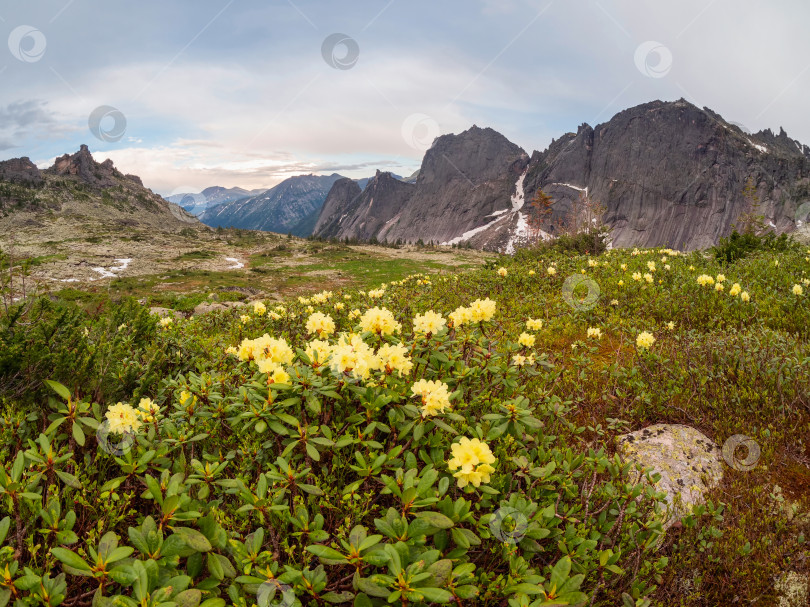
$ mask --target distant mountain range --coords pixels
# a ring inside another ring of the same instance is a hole
[[[614,247],[661,246],[688,250],[709,247],[729,233],[745,207],[745,185],[753,183],[760,204],[758,212],[777,233],[808,231],[810,219],[810,149],[785,133],[766,130],[751,134],[706,108],[700,109],[682,99],[674,102],[655,101],[626,110],[594,128],[586,124],[552,142],[546,151],[529,154],[495,130],[474,126],[460,134],[440,136],[426,153],[419,170],[407,179],[382,171],[367,180],[348,179],[337,174],[293,176],[267,191],[212,187],[199,194],[178,194],[167,201],[146,188],[137,176],[121,174],[110,160],[97,164],[86,145],[74,154],[58,157],[52,167],[41,171],[26,157],[0,162],[0,218],[7,233],[55,218],[69,217],[75,225],[103,224],[112,230],[143,225],[169,232],[185,227],[222,226],[343,239],[464,244],[477,248],[509,252],[526,243],[533,210],[529,203],[541,189],[553,202],[544,230],[553,236],[583,193],[605,207],[603,221],[611,228]]]
[[[750,135],[707,108],[700,109],[682,99],[674,102],[655,101],[626,110],[594,128],[586,124],[552,142],[546,151],[529,154],[492,129],[474,127],[460,134],[440,136],[426,153],[414,185],[393,182],[389,173],[378,173],[363,191],[346,180],[337,180],[327,197],[314,231],[315,236],[366,240],[468,244],[474,247],[509,252],[527,241],[527,225],[534,210],[528,204],[540,189],[552,197],[551,214],[545,228],[552,236],[583,193],[607,208],[603,219],[612,230],[613,246],[661,246],[688,250],[709,247],[729,232],[745,206],[743,191],[749,181],[755,185],[760,204],[759,213],[779,233],[806,229],[810,207],[810,149],[781,131],[777,136],[769,130]]]

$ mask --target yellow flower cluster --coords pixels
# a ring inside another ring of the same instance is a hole
[[[305,350],[307,356],[313,364],[313,366],[319,366],[324,364],[329,358],[331,351],[331,346],[327,341],[323,340],[315,339],[308,344]]]
[[[385,289],[383,288],[378,288],[380,289],[371,290],[368,292],[368,296],[373,299],[378,299],[382,297],[385,293]]]
[[[169,317],[165,317],[160,319],[159,323],[162,328],[167,329],[172,323],[173,325],[173,318]]]
[[[453,474],[458,482],[458,487],[462,488],[470,484],[478,488],[482,483],[489,483],[491,474],[496,470],[492,465],[497,461],[487,444],[476,438],[470,439],[466,437],[462,437],[459,442],[451,445],[452,458],[448,462],[448,468],[452,471],[459,470]]]
[[[262,316],[266,314],[267,310],[265,304],[259,301],[255,301],[253,305],[253,310],[254,314],[258,316]]]
[[[422,379],[414,383],[411,389],[413,395],[421,398],[422,404],[422,417],[433,416],[438,414],[451,407],[449,399],[448,385],[438,380],[432,381]]]
[[[534,330],[536,331],[542,329],[543,323],[543,319],[533,319],[529,318],[526,322],[526,328],[529,330]]]
[[[123,434],[137,431],[143,423],[140,415],[137,410],[130,405],[119,402],[115,405],[110,406],[105,415],[108,422],[110,432],[114,434]]]
[[[599,328],[589,327],[587,330],[587,337],[589,338],[600,339],[602,336],[601,329]]]
[[[522,346],[527,347],[533,347],[536,339],[534,335],[533,335],[524,332],[519,335],[518,341]]]
[[[390,335],[401,332],[401,324],[396,321],[392,312],[384,308],[374,307],[363,313],[360,319],[361,330],[375,333],[379,335]]]
[[[710,286],[714,284],[714,278],[708,275],[703,274],[697,277],[697,283],[701,286]]]
[[[354,334],[341,334],[336,344],[330,348],[330,365],[334,373],[338,375],[346,373],[350,373],[355,379],[368,379],[372,370],[380,369],[380,359],[375,354],[372,348],[363,341],[360,335]]]
[[[742,290],[740,284],[738,283],[734,283],[730,289],[728,294],[735,297],[740,294]]]
[[[449,315],[450,319],[453,323],[453,326],[457,328],[465,324],[477,322],[485,322],[491,320],[495,313],[497,304],[492,300],[488,298],[483,300],[477,299],[468,307],[459,307]]]
[[[317,334],[319,337],[328,336],[335,332],[335,323],[331,317],[320,312],[316,312],[311,314],[306,323],[306,329],[309,334]]]
[[[803,295],[803,289],[801,285],[797,284],[795,284],[792,289],[792,292],[794,295],[801,296]]]
[[[397,372],[401,376],[409,374],[413,367],[413,363],[408,355],[408,349],[403,345],[399,344],[395,345],[387,344],[383,344],[378,350],[377,355],[379,358],[381,367],[387,373]]]
[[[275,383],[286,384],[290,382],[290,376],[281,365],[271,360],[265,359],[257,360],[257,365],[260,372],[268,375],[268,383]]]
[[[423,314],[417,314],[413,319],[414,332],[418,334],[436,334],[442,330],[446,324],[446,319],[440,314],[436,313],[431,310],[426,312]]]
[[[648,349],[652,346],[655,341],[655,339],[651,332],[643,331],[637,337],[636,344],[638,348],[644,349]]]
[[[547,269],[547,273],[550,277],[551,276],[555,275],[557,271],[555,267],[551,266],[548,268]]]
[[[499,276],[504,277],[506,277],[508,273],[507,269],[504,267],[500,267],[497,272],[498,272]]]
[[[325,290],[312,296],[310,302],[318,304],[323,304],[327,302],[334,294],[330,291]]]
[[[244,339],[241,343],[237,351],[237,355],[239,359],[244,361],[253,360],[259,361],[265,359],[281,364],[288,364],[292,363],[294,354],[292,350],[285,340],[271,338],[268,334],[264,334],[263,336],[252,340]]]

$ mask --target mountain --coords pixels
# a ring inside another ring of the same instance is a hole
[[[200,217],[202,222],[213,227],[230,227],[286,233],[302,236],[310,235],[329,191],[333,184],[341,178],[337,173],[329,176],[305,175],[288,178],[274,187],[258,195],[208,207]]]
[[[267,189],[261,189],[247,190],[237,187],[231,188],[227,188],[219,186],[214,186],[205,189],[198,193],[180,193],[165,197],[167,201],[177,204],[189,212],[197,216],[201,215],[207,208],[221,204],[231,202],[263,193]]]
[[[343,178],[335,182],[327,197],[312,233],[321,237],[342,239],[347,237],[361,240],[384,239],[392,221],[397,217],[413,195],[416,186],[401,181],[391,173],[377,171],[376,175],[372,177],[364,189],[354,180]]]
[[[478,248],[510,252],[528,240],[533,208],[526,204],[541,189],[553,198],[552,213],[542,230],[555,235],[583,193],[606,208],[603,219],[611,229],[614,246],[662,246],[686,250],[709,247],[729,232],[746,205],[743,192],[749,180],[755,185],[760,202],[760,212],[778,233],[793,231],[807,220],[810,197],[810,149],[781,131],[777,136],[769,130],[749,135],[707,108],[701,109],[682,99],[674,102],[655,101],[626,110],[594,128],[586,124],[556,140],[545,151],[528,154],[495,131],[474,126],[461,134],[439,136],[425,155],[412,190],[382,188],[373,196],[361,196],[345,183],[335,183],[316,225],[315,236],[413,242],[420,240],[451,244],[464,243]],[[398,209],[380,225],[380,208],[390,212]]]
[[[54,165],[42,172],[27,158],[18,158],[0,162],[0,229],[12,234],[16,229],[38,225],[43,222],[61,222],[67,230],[69,224],[88,223],[111,227],[158,226],[167,231],[200,225],[196,219],[178,206],[167,201],[143,186],[139,177],[124,174],[117,170],[109,159],[101,163],[95,161],[86,145],[82,145],[76,154],[66,154],[56,159]]]
[[[361,189],[365,189],[368,184],[374,177],[363,178],[356,180],[357,184],[359,185]],[[399,180],[405,181],[406,179],[398,175],[391,173],[392,177]]]

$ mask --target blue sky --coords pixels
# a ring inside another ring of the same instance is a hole
[[[141,175],[146,185],[161,193],[196,191],[211,185],[266,188],[293,174],[338,172],[355,178],[372,174],[378,168],[402,174],[413,173],[433,135],[461,132],[473,124],[495,128],[530,153],[584,122],[596,125],[623,109],[649,100],[687,98],[753,130],[783,127],[793,137],[810,144],[810,119],[805,104],[810,92],[810,41],[803,30],[810,21],[810,4],[803,0],[690,0],[647,2],[636,0],[451,0],[435,1],[175,0],[170,1],[2,0],[0,8],[0,66],[0,159],[27,156],[42,166],[86,143],[99,161],[109,156],[122,171]],[[100,106],[112,107],[98,123],[95,135],[89,126],[90,115]],[[324,41],[338,32],[350,40],[324,52]]]

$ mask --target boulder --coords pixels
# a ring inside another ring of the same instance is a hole
[[[168,317],[172,317],[176,319],[180,319],[184,318],[183,314],[177,311],[170,309],[162,307],[149,307],[150,314],[156,315],[161,318]]]
[[[204,302],[197,305],[194,309],[193,315],[196,316],[208,313],[219,310],[223,310],[228,309],[224,305],[217,303],[210,303]]]
[[[705,494],[719,483],[723,475],[723,461],[721,449],[711,440],[696,429],[683,425],[657,424],[619,437],[619,452],[625,459],[633,461],[660,474],[661,478],[655,489],[665,492],[669,509],[667,526],[673,523],[675,519],[688,514],[693,506],[703,503]]]

